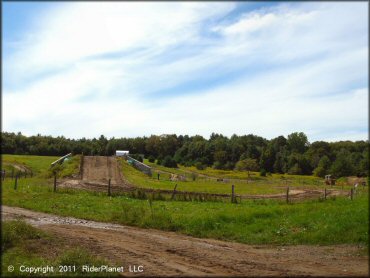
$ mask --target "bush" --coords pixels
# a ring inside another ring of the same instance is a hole
[[[200,162],[196,162],[194,166],[197,167],[195,168],[199,170],[203,170],[207,167],[204,165]]]
[[[140,162],[143,162],[143,156],[138,154],[133,154],[129,156],[133,157],[132,158]]]
[[[224,169],[228,170],[232,170],[235,166],[235,164],[231,162],[227,162],[224,166]]]
[[[18,242],[22,240],[31,239],[36,239],[41,238],[45,233],[37,229],[21,220],[15,220],[13,221],[6,221],[2,223],[2,235],[1,239],[2,251],[12,247]]]
[[[177,168],[177,164],[175,160],[170,156],[166,156],[162,162],[162,166],[168,167],[171,168]]]
[[[260,171],[260,176],[265,177],[266,177],[267,172],[266,171],[266,170],[262,168]]]
[[[160,154],[157,158],[157,165],[162,165],[163,160],[163,156],[161,155]]]
[[[258,169],[259,167],[256,159],[252,159],[246,158],[248,159],[241,160],[237,162],[235,166],[235,170],[244,171],[244,170],[249,171],[258,171]]]
[[[151,155],[152,156],[149,156],[148,160],[150,163],[154,163],[155,161],[155,157]]]
[[[217,161],[215,163],[214,161],[213,168],[216,169],[223,169],[223,164],[221,162]]]

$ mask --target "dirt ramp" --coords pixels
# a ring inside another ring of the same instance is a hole
[[[102,156],[84,156],[82,175],[82,180],[92,182],[94,181],[107,183],[110,178],[112,184],[122,184],[122,179],[120,167],[116,157]]]

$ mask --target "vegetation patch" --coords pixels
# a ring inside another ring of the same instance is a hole
[[[355,244],[368,244],[368,190],[359,191],[352,202],[349,198],[339,197],[322,201],[314,200],[291,204],[287,204],[281,201],[271,200],[245,200],[237,204],[218,202],[203,202],[196,200],[185,202],[135,199],[124,196],[109,197],[104,193],[57,189],[57,193],[52,193],[52,186],[42,186],[30,183],[29,187],[21,186],[15,191],[10,181],[6,180],[3,184],[3,190],[2,201],[4,205],[16,206],[63,216],[71,216],[91,220],[111,222],[149,228],[154,228],[184,233],[189,235],[235,241],[252,244],[320,244],[324,245],[348,243]]]
[[[54,237],[52,234],[47,233],[28,224],[21,220],[2,221],[2,276],[34,276],[38,277],[42,275],[47,276],[80,276],[84,275],[88,277],[95,273],[90,273],[82,272],[82,265],[98,265],[107,264],[106,261],[93,255],[86,249],[79,247],[70,248],[65,241]],[[53,266],[53,272],[42,273],[42,272],[32,274],[20,271],[20,265],[28,267],[47,266]],[[75,272],[59,272],[59,265],[64,265],[75,266]],[[14,271],[8,272],[8,266],[14,266]],[[99,273],[99,276],[109,276],[104,273]]]

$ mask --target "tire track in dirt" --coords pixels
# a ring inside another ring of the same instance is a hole
[[[201,239],[169,232],[150,229],[143,229],[115,224],[91,221],[36,212],[20,208],[2,206],[2,219],[22,218],[31,224],[89,249],[93,253],[107,259],[111,262],[125,267],[130,264],[144,265],[144,276],[284,276],[368,276],[368,256],[358,256],[359,248],[351,245],[321,246],[284,246],[248,245],[209,239]]]

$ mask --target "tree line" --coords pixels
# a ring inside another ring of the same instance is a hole
[[[194,166],[200,169],[211,167],[218,169],[233,170],[260,171],[263,176],[267,173],[310,174],[322,177],[329,173],[336,177],[349,176],[369,176],[369,141],[346,141],[332,142],[318,141],[311,143],[303,132],[294,132],[286,137],[279,136],[270,140],[252,134],[239,136],[234,134],[230,138],[221,134],[214,133],[207,139],[199,135],[192,136],[171,134],[167,135],[152,135],[148,137],[124,138],[107,138],[102,135],[98,138],[88,139],[69,139],[62,136],[57,137],[37,135],[33,136],[27,136],[17,133],[1,132],[1,148],[3,154],[46,155],[61,156],[71,152],[76,154],[95,155],[114,155],[116,150],[128,150],[135,157],[139,159],[146,158],[166,166],[175,167],[179,164],[187,166]]]

